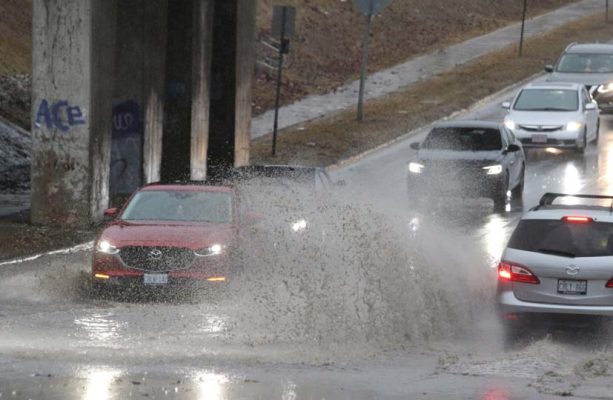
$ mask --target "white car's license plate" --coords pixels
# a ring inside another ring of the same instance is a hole
[[[558,293],[563,294],[578,294],[583,295],[587,293],[587,280],[564,280],[560,279],[558,282]]]
[[[548,137],[547,139],[547,135],[541,134],[535,134],[533,135],[532,136],[532,142],[535,143],[547,143]]]
[[[147,285],[164,285],[168,283],[168,278],[167,274],[144,274],[144,284]]]

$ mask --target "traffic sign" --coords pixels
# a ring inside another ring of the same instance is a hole
[[[354,0],[355,5],[365,16],[379,14],[384,8],[392,2],[392,0]]]

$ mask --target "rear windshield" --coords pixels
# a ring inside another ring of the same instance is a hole
[[[486,128],[467,128],[451,127],[449,128],[434,128],[428,135],[423,143],[422,147],[428,149],[450,150],[461,151],[490,151],[502,149],[502,143],[500,131],[498,129]]]
[[[613,72],[613,55],[609,54],[593,54],[571,53],[566,53],[560,60],[557,67],[557,72],[574,73],[609,73]]]
[[[136,194],[124,211],[121,218],[127,221],[149,220],[166,221],[178,221],[224,223],[231,223],[233,213],[232,196],[229,192],[197,191],[143,191]]]
[[[576,90],[544,89],[523,89],[514,105],[514,110],[521,111],[577,111],[579,106],[578,93]]]
[[[585,224],[568,223],[561,220],[522,220],[511,237],[508,247],[514,249],[572,257],[590,257],[609,256],[613,255],[613,223],[593,222]]]

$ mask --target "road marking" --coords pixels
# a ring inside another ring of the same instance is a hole
[[[89,242],[83,243],[72,247],[56,250],[44,253],[37,254],[29,257],[21,258],[0,262],[0,266],[18,264],[38,259],[42,257],[47,256],[62,254],[71,254],[83,251],[87,251],[93,248],[94,240]]]

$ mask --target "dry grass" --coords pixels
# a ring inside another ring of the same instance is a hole
[[[613,24],[605,25],[602,16],[593,16],[571,23],[549,33],[526,41],[523,59],[517,58],[517,48],[510,48],[478,59],[472,63],[411,86],[394,94],[368,103],[365,108],[366,122],[358,123],[355,119],[355,110],[348,110],[326,119],[307,124],[301,128],[289,128],[279,135],[277,157],[270,156],[270,135],[255,140],[252,144],[252,158],[254,163],[293,163],[309,165],[330,165],[392,140],[418,127],[470,106],[482,98],[541,71],[544,63],[554,61],[569,42],[608,41],[613,37]]]

